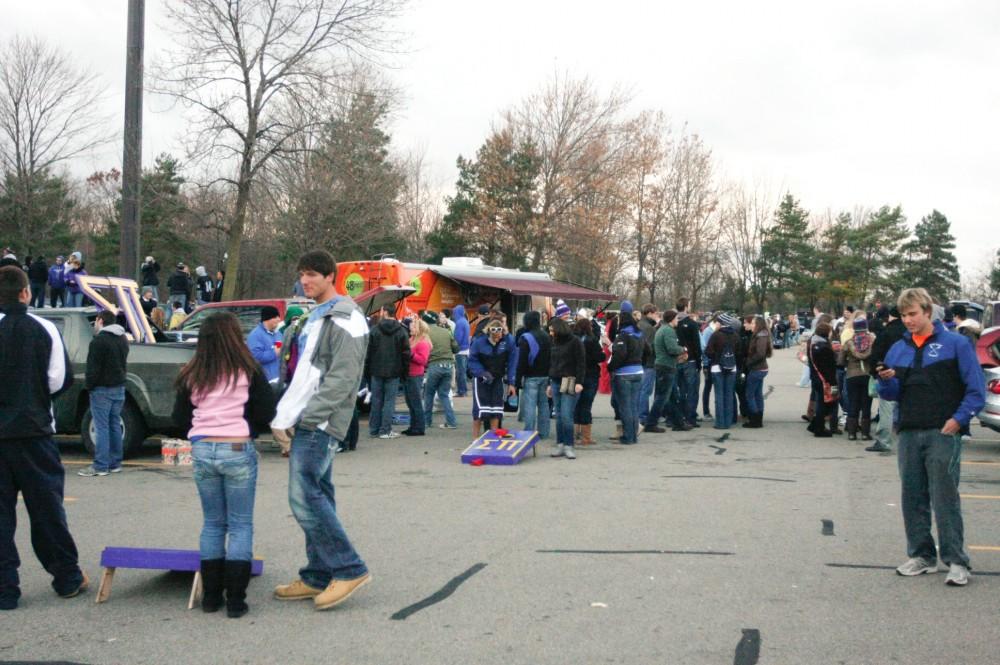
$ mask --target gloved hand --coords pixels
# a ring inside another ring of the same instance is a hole
[[[291,444],[294,433],[294,429],[286,429],[275,428],[271,428],[273,438],[280,446],[282,453],[287,453],[291,448]]]
[[[487,384],[491,384],[494,380],[494,376],[490,372],[486,371],[487,372],[483,372],[480,378]]]

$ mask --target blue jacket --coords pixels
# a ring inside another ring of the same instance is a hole
[[[248,336],[247,343],[252,356],[259,362],[266,378],[270,383],[278,379],[280,359],[274,348],[275,343],[283,338],[277,331],[269,332],[261,322]]]
[[[884,360],[885,365],[895,370],[897,376],[887,381],[878,379],[878,391],[881,398],[899,403],[897,418],[900,430],[915,429],[940,429],[950,417],[965,426],[985,405],[985,385],[983,373],[973,348],[963,336],[948,331],[940,321],[935,321],[933,335],[918,350],[909,331],[891,347]]]
[[[453,319],[455,323],[454,337],[459,347],[459,352],[470,350],[471,336],[470,325],[467,319],[465,309],[463,305],[457,305],[453,311]]]
[[[65,288],[64,265],[54,265],[48,269],[48,283],[50,287],[57,289]]]
[[[518,355],[517,348],[511,335],[507,334],[500,338],[496,345],[490,344],[489,335],[484,334],[475,338],[470,346],[469,369],[474,377],[481,377],[488,371],[496,380],[505,376],[508,384],[514,385],[515,381]]]

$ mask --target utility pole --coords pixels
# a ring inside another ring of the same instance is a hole
[[[124,120],[124,144],[122,185],[123,199],[120,242],[119,273],[122,277],[139,278],[141,181],[142,149],[142,109],[144,30],[144,12],[145,0],[129,0],[128,9],[125,107]]]

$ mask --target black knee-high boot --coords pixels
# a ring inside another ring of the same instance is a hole
[[[201,560],[200,568],[203,592],[201,604],[203,612],[209,613],[218,611],[222,607],[223,601],[225,559],[213,559],[211,560]]]
[[[227,560],[225,564],[225,582],[227,614],[231,618],[240,618],[248,612],[248,606],[245,601],[247,588],[251,574],[251,562]]]

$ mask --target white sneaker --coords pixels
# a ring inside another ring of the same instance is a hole
[[[556,449],[551,455],[551,457],[556,458],[566,456],[566,451],[567,447],[563,444],[558,444]]]
[[[395,439],[400,437],[400,434],[394,431],[391,431],[387,434],[383,434],[379,435],[378,439]]]
[[[952,586],[966,586],[969,580],[969,569],[960,564],[951,564],[946,580],[946,584]]]
[[[574,460],[576,457],[575,453],[574,446],[565,446],[564,452],[564,456],[568,459]]]
[[[921,557],[915,557],[910,559],[896,569],[897,574],[903,576],[916,576],[921,574],[937,572],[937,564]]]
[[[440,424],[439,427],[441,429],[457,429],[457,425],[449,425],[446,423],[442,424]]]

